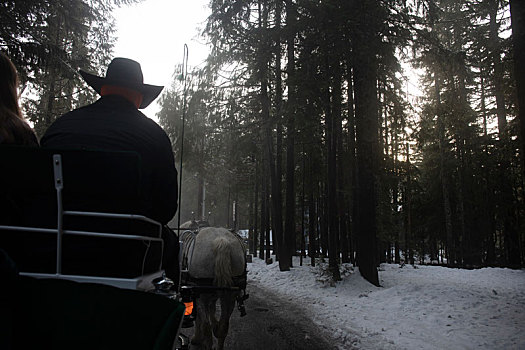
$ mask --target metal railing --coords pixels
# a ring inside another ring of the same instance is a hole
[[[21,271],[21,275],[29,276],[39,278],[53,278],[66,279],[84,282],[89,282],[106,284],[129,289],[136,289],[147,288],[144,283],[162,275],[162,264],[164,249],[164,242],[162,238],[162,224],[143,215],[76,211],[63,211],[62,193],[64,182],[62,171],[62,160],[60,154],[53,154],[54,184],[56,190],[57,200],[57,228],[47,228],[23,226],[4,225],[0,225],[0,230],[53,234],[57,235],[56,271],[54,274],[50,273],[39,273],[27,272]],[[159,242],[161,246],[161,255],[158,270],[158,272],[133,278],[105,277],[62,274],[62,265],[63,235],[71,235],[129,240],[133,240],[153,242]],[[100,232],[76,230],[64,230],[63,220],[65,215],[70,216],[79,216],[97,218],[107,218],[140,221],[148,223],[158,227],[158,236],[154,237],[139,235],[118,234],[109,232]]]

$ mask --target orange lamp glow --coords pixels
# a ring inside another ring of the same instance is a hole
[[[193,302],[184,302],[186,308],[185,311],[185,316],[188,316],[192,314],[193,310]]]

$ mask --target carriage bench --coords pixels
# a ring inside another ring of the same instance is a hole
[[[161,269],[163,246],[161,235],[162,225],[142,214],[148,212],[147,202],[141,192],[141,157],[135,152],[114,152],[87,150],[57,150],[1,145],[0,150],[0,247],[13,259],[22,275],[37,277],[67,279],[75,281],[101,283],[129,289],[151,289],[151,280],[162,275]]]
[[[0,279],[11,287],[0,290],[0,308],[2,312],[0,338],[0,348],[107,349],[153,349],[158,350],[179,349],[180,339],[179,334],[185,310],[184,305],[176,298],[144,292],[154,288],[152,282],[164,275],[161,269],[163,248],[162,225],[144,215],[149,210],[141,189],[140,155],[132,152],[114,152],[79,150],[54,150],[1,145],[0,151]],[[12,259],[17,268],[10,268]]]

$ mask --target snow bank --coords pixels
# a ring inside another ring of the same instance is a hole
[[[324,263],[314,268],[308,265],[300,267],[298,258],[294,257],[294,267],[288,272],[279,272],[278,262],[268,265],[256,257],[248,267],[249,281],[256,281],[262,286],[278,293],[291,302],[303,308],[315,323],[336,339],[341,349],[353,348],[372,349],[525,349],[525,270],[516,270],[497,268],[487,268],[476,270],[465,270],[431,266],[405,266],[382,264],[379,273],[381,287],[375,287],[364,280],[358,272],[349,265],[341,266],[342,281],[331,287]]]

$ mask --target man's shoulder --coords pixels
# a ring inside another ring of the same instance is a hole
[[[91,111],[101,107],[96,107],[96,103],[97,102],[78,107],[70,111],[63,114],[59,117],[56,119],[59,120],[62,118],[67,118],[88,114],[90,114],[90,110]]]
[[[146,125],[154,129],[156,129],[162,132],[163,133],[165,133],[164,129],[156,122],[152,119],[147,116],[143,113],[141,111],[137,110],[136,112],[140,114],[140,121]]]
[[[92,103],[77,108],[64,114],[57,119],[79,118],[88,119],[101,117],[108,118],[127,118],[132,117],[137,118],[146,117],[139,111],[137,109],[131,108],[125,104],[114,103],[120,101],[111,100],[111,99],[100,98],[100,99]]]
[[[142,135],[149,135],[148,137],[152,139],[159,139],[158,144],[162,138],[170,139],[163,128],[157,123],[132,106],[123,103],[119,99],[107,98],[104,97],[91,104],[78,108],[64,114],[56,120],[50,128],[52,130],[60,129],[66,125],[81,125],[90,128],[90,125],[96,125],[103,122],[106,129],[125,128],[128,133],[135,133],[137,136]]]

